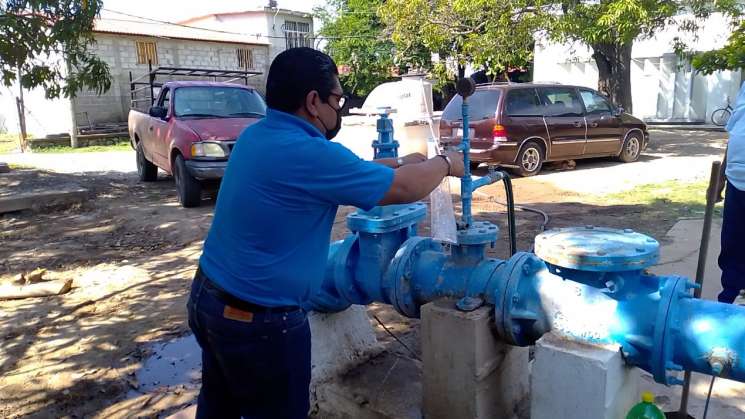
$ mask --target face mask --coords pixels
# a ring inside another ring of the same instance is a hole
[[[330,129],[323,121],[320,117],[317,117],[323,126],[326,132],[325,136],[327,140],[331,140],[337,135],[341,128],[342,123],[342,119],[340,111],[341,109],[338,110],[334,108],[329,104],[327,105],[334,110],[336,114],[336,123],[334,127]]]
[[[340,110],[334,109],[334,110],[336,114],[336,123],[334,128],[333,129],[329,129],[325,127],[323,128],[326,128],[326,133],[325,135],[328,140],[332,140],[339,132],[341,128],[342,123],[342,119],[341,115]]]

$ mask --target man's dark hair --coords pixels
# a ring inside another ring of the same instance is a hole
[[[288,113],[293,113],[303,106],[307,94],[311,91],[316,90],[323,101],[327,101],[335,84],[334,77],[338,75],[337,67],[332,58],[325,53],[306,47],[289,49],[279,54],[271,64],[267,78],[266,93],[266,100],[269,107]]]

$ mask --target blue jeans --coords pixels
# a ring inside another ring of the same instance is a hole
[[[311,344],[309,323],[305,312],[300,309],[292,311],[256,311],[237,310],[223,301],[220,291],[199,271],[194,279],[188,304],[189,324],[202,350],[202,385],[198,399],[197,418],[240,419],[296,419],[307,418],[309,409],[310,355]]]
[[[745,246],[743,242],[745,238],[745,191],[741,191],[728,182],[725,196],[721,240],[721,252],[718,260],[722,273],[721,281],[723,290],[718,297],[719,302],[732,303],[740,291],[745,288]]]

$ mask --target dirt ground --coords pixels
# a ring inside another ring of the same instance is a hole
[[[134,161],[133,153],[115,153],[117,162],[107,170],[96,155],[96,163],[81,173],[60,173],[23,169],[12,178],[0,174],[0,194],[36,188],[43,181],[48,188],[58,184],[76,184],[89,190],[91,199],[77,206],[0,215],[0,282],[10,282],[19,274],[39,268],[48,269],[48,279],[72,278],[74,290],[61,296],[0,302],[0,417],[153,417],[191,403],[195,392],[176,389],[164,394],[141,393],[133,373],[148,355],[147,344],[187,334],[185,303],[191,278],[212,219],[213,199],[207,199],[199,209],[183,209],[178,205],[172,180],[164,176],[154,184],[140,184],[123,159]],[[553,177],[566,175],[550,171],[544,176],[514,180],[517,203],[537,208],[549,213],[551,228],[586,224],[631,228],[660,238],[677,220],[660,218],[641,205],[602,205],[589,203],[586,192],[558,186]],[[497,223],[506,238],[505,208],[491,200],[504,201],[504,194],[499,185],[486,188],[474,200],[474,216]],[[413,347],[417,346],[413,328],[418,321],[401,318],[385,306],[374,306],[369,309]],[[542,216],[518,210],[518,249],[529,250],[535,235],[540,232]],[[344,218],[352,209],[344,208],[339,211],[332,238],[337,240],[346,234]],[[502,258],[508,255],[507,241],[503,238],[489,254]],[[605,160],[579,165],[576,173],[610,164]],[[65,168],[82,167],[75,156],[65,155]],[[382,341],[391,343],[392,339],[373,321]],[[428,235],[427,221],[419,231]],[[24,164],[34,163],[32,158],[24,157]],[[404,351],[397,343],[390,350]],[[702,160],[718,152],[716,148]]]

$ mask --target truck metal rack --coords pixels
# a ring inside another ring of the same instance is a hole
[[[198,68],[176,67],[158,67],[153,69],[151,61],[148,64],[149,72],[139,77],[133,78],[132,71],[129,72],[130,85],[130,107],[141,110],[144,102],[148,107],[152,106],[156,97],[155,89],[162,87],[163,83],[157,81],[158,76],[164,76],[169,78],[169,81],[174,81],[172,77],[192,77],[206,79],[218,80],[233,83],[242,80],[245,85],[248,85],[248,78],[263,74],[257,71],[241,70],[206,69]]]

